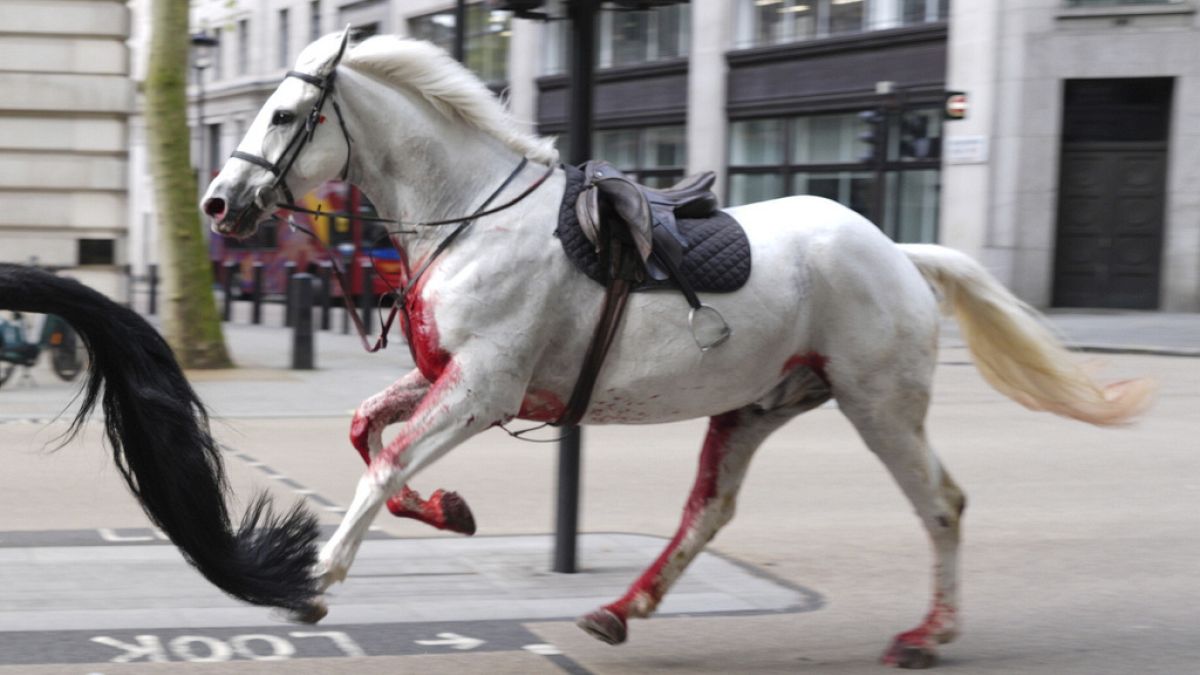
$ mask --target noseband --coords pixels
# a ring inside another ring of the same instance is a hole
[[[323,121],[322,111],[327,100],[332,104],[346,144],[346,158],[339,180],[347,181],[351,157],[351,140],[339,105],[332,95],[337,69],[333,68],[324,78],[297,71],[288,71],[284,78],[294,77],[318,88],[320,92],[318,98],[303,124],[295,133],[289,141],[278,161],[273,163],[263,157],[235,150],[230,157],[252,163],[269,171],[275,176],[275,180],[271,185],[271,189],[282,189],[288,203],[294,204],[296,200],[286,182],[286,178],[304,146],[311,141],[318,125]]]

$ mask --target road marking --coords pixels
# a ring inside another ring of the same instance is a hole
[[[326,511],[337,513],[345,513],[345,509],[328,499],[291,478],[284,473],[276,470],[264,462],[258,460],[250,455],[225,444],[221,444],[221,449],[256,469],[270,479],[279,482],[318,506],[322,507]]]
[[[561,655],[562,651],[555,646],[547,643],[540,643],[536,644],[531,644],[522,646],[522,649],[541,656],[550,656]]]
[[[486,643],[486,641],[454,633],[447,632],[437,633],[437,640],[414,640],[416,644],[427,646],[447,646],[457,650],[472,650]]]
[[[154,536],[139,536],[141,535],[128,536],[118,535],[113,529],[107,528],[98,528],[99,536],[106,542],[116,543],[137,542],[147,542],[154,541]]]

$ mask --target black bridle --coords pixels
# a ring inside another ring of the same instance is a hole
[[[337,69],[332,67],[327,75],[321,77],[297,71],[288,71],[284,78],[293,77],[319,88],[319,95],[303,124],[296,131],[285,147],[278,161],[273,163],[261,156],[234,150],[231,157],[252,163],[269,171],[275,176],[275,180],[271,185],[271,190],[281,189],[289,204],[294,204],[296,200],[286,181],[287,176],[302,150],[312,139],[317,127],[324,121],[323,110],[327,101],[332,105],[346,144],[346,158],[339,179],[343,181],[347,180],[351,160],[352,144],[340,107],[332,95]]]
[[[326,101],[332,105],[346,144],[346,158],[340,176],[340,181],[347,181],[352,151],[352,141],[339,105],[333,95],[338,55],[325,76],[318,76],[296,71],[288,71],[285,76],[299,79],[318,88],[319,94],[303,125],[298,128],[285,147],[278,161],[272,162],[261,156],[239,151],[232,152],[232,156],[270,171],[276,177],[270,187],[272,191],[281,190],[288,201],[271,205],[275,208],[318,216],[332,216],[340,214],[308,209],[297,204],[286,180],[301,151],[312,139],[318,126],[324,121],[323,111]],[[489,208],[492,202],[508,187],[529,163],[528,158],[522,158],[519,164],[477,210],[465,217],[423,222],[411,222],[353,214],[341,214],[354,218],[381,223],[430,227],[457,224],[448,236],[443,239],[417,271],[410,276],[404,289],[390,288],[395,300],[391,313],[384,322],[380,336],[373,345],[368,342],[365,326],[352,305],[348,293],[342,293],[349,316],[353,319],[365,349],[370,353],[386,347],[388,332],[398,309],[407,315],[407,295],[432,264],[468,226],[478,218],[505,210],[526,198],[547,180],[556,168],[553,164],[535,181],[513,199],[496,207]],[[351,288],[336,260],[316,234],[292,221],[290,226],[311,237],[329,258],[334,273],[343,289]],[[388,231],[388,240],[403,231]]]

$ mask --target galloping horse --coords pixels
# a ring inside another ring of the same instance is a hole
[[[550,143],[522,132],[487,88],[449,56],[426,43],[378,36],[348,47],[346,34],[314,41],[265,105],[202,201],[219,234],[247,237],[286,200],[338,175],[361,187],[383,216],[399,223],[393,237],[407,262],[403,325],[417,368],[359,406],[351,426],[351,441],[368,463],[343,522],[316,558],[312,580],[298,579],[293,596],[264,601],[289,608],[297,620],[318,621],[326,611],[320,593],[346,576],[367,528],[382,507],[447,529],[471,533],[475,527],[465,500],[440,490],[424,501],[408,484],[421,470],[473,435],[515,418],[554,422],[563,416],[605,292],[569,262],[554,234],[567,180]],[[766,437],[793,417],[833,399],[908,496],[934,544],[934,591],[931,611],[915,629],[899,634],[884,655],[887,663],[912,667],[932,664],[938,645],[957,635],[959,525],[966,499],[925,438],[925,422],[937,349],[940,305],[955,313],[977,364],[990,384],[1023,405],[1097,424],[1122,423],[1146,406],[1150,386],[1141,380],[1102,387],[1093,383],[1030,310],[968,256],[934,245],[896,245],[854,211],[822,198],[793,197],[728,209],[748,234],[754,267],[747,284],[735,292],[702,296],[735,330],[731,339],[707,351],[696,348],[683,299],[672,293],[634,294],[582,420],[584,424],[665,422],[710,417],[697,477],[675,537],[623,597],[579,619],[581,628],[609,643],[623,642],[629,618],[648,617],[699,551],[733,515],[737,493],[753,453]],[[272,541],[294,536],[297,561],[311,532],[294,514]],[[452,240],[433,223],[464,220],[478,216]],[[117,420],[139,402],[123,400],[105,408]],[[384,446],[382,430],[401,423],[396,438]]]

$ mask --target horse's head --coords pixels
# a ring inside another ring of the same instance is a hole
[[[344,175],[348,168],[348,139],[345,135],[341,113],[332,98],[335,70],[347,47],[350,32],[348,28],[340,37],[328,36],[310,45],[300,56],[296,70],[289,73],[256,116],[234,154],[210,184],[201,202],[201,208],[212,220],[212,228],[216,233],[243,238],[252,235],[260,223],[270,217],[280,201],[294,202],[294,195],[302,195],[329,179]]]

